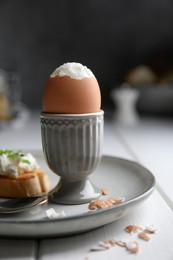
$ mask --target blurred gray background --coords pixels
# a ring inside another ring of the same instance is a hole
[[[76,0],[0,0],[0,67],[8,69],[16,70],[21,74],[22,98],[22,102],[26,104],[29,108],[37,108],[41,110],[41,101],[43,88],[46,80],[54,69],[65,62],[71,61],[80,62],[88,67],[92,70],[99,82],[102,94],[102,109],[114,109],[114,105],[110,97],[110,91],[121,83],[126,72],[131,68],[140,64],[149,64],[155,57],[165,59],[171,63],[173,59],[173,1],[169,0],[106,0],[86,0],[88,1]]]

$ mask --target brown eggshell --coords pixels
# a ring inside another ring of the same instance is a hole
[[[48,113],[75,114],[92,113],[100,111],[101,103],[101,98],[100,89],[97,81],[95,77],[86,78],[78,80],[72,78],[68,76],[59,77],[58,75],[54,77],[49,77],[44,90],[42,103],[43,107],[43,111]]]

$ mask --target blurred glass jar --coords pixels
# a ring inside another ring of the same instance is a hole
[[[15,118],[19,111],[21,96],[21,85],[19,73],[15,71],[9,70],[0,69],[0,120],[3,121],[8,121],[13,119],[14,118]]]

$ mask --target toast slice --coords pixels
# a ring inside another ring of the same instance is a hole
[[[18,176],[19,177],[15,178],[8,176],[0,176],[0,197],[7,198],[23,198],[38,195],[44,192],[48,192],[50,189],[50,185],[48,177],[43,170],[38,169],[31,172],[27,172]]]

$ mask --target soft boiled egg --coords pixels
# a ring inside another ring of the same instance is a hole
[[[46,83],[43,94],[43,98],[42,103],[43,107],[43,111],[48,113],[69,114],[77,114],[92,113],[99,112],[101,107],[101,97],[99,85],[94,75],[91,70],[79,63],[71,62],[67,62],[69,63],[65,63],[59,67],[51,74]]]

